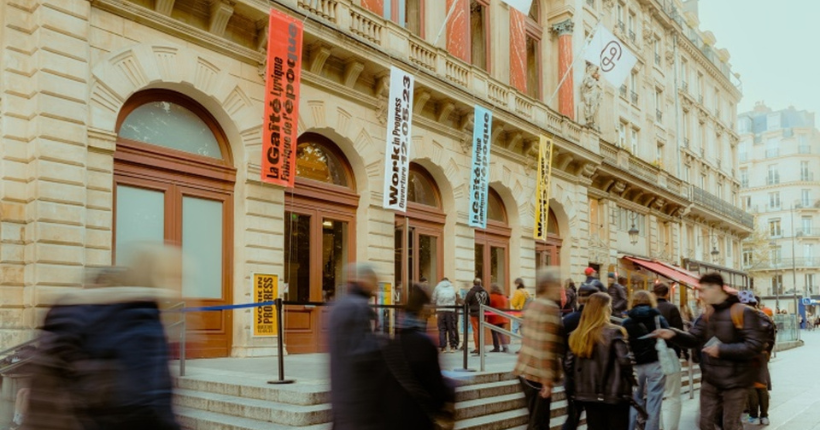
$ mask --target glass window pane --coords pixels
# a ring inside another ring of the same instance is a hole
[[[407,278],[408,286],[413,284],[417,280],[416,276],[415,255],[415,229],[411,227],[409,230],[407,241],[408,241],[407,248]]]
[[[186,263],[193,266],[184,271],[183,288],[183,297],[191,297],[213,299],[222,298],[223,276],[222,270],[223,266],[223,205],[222,201],[217,201],[194,197],[184,196],[182,200],[182,249],[186,259]]]
[[[310,216],[303,215],[287,212],[285,230],[285,281],[288,286],[286,293],[286,300],[295,301],[310,301],[310,248],[311,244],[310,229]]]
[[[397,227],[395,231],[394,244],[394,295],[398,298],[395,302],[401,302],[401,297],[400,295],[402,290],[403,284],[402,278],[403,274],[403,247],[405,232],[404,227]]]
[[[115,252],[116,264],[126,264],[129,257],[128,253],[130,247],[139,242],[149,242],[162,243],[164,239],[164,192],[145,189],[122,185],[118,185],[116,189],[116,226],[115,237],[116,245]]]
[[[319,144],[311,142],[301,142],[297,148],[297,176],[308,179],[344,186],[348,186],[348,183],[343,162],[330,151],[323,146]]]
[[[506,218],[504,205],[502,201],[496,192],[490,189],[488,193],[487,218],[490,220],[506,223],[507,222]]]
[[[484,245],[476,243],[475,246],[475,278],[484,279]]]
[[[419,279],[423,278],[427,278],[429,283],[434,283],[438,281],[437,260],[437,238],[431,236],[419,235]]]
[[[218,143],[210,128],[201,118],[186,108],[168,101],[153,101],[140,106],[133,110],[124,121],[119,131],[120,137],[208,157],[222,159],[221,151]]]
[[[422,174],[416,171],[412,170],[409,172],[408,195],[408,201],[435,207],[439,206],[437,197],[434,185]]]
[[[323,274],[322,281],[322,289],[323,301],[327,302],[333,300],[339,289],[341,289],[344,283],[344,268],[347,262],[347,223],[339,221],[325,219],[323,222],[322,265]]]
[[[491,283],[498,284],[505,292],[507,287],[506,280],[507,279],[506,272],[506,249],[502,247],[491,247],[490,264],[491,274]]]

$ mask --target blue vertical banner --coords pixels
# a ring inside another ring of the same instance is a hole
[[[473,146],[470,188],[470,209],[468,219],[468,226],[479,228],[486,228],[489,177],[492,119],[492,112],[476,104],[474,115]]]

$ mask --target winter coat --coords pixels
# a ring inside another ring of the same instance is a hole
[[[528,291],[524,288],[517,288],[513,294],[511,301],[511,307],[518,310],[522,310],[526,304],[528,299],[531,297]]]
[[[562,320],[565,349],[568,354],[569,348],[569,337],[573,331],[575,331],[579,325],[584,306],[582,305],[575,311],[564,316]]]
[[[441,410],[446,404],[455,402],[454,386],[444,379],[441,373],[437,348],[420,327],[400,329],[397,337],[390,342],[398,342],[403,352],[403,356],[415,380],[427,395],[425,409],[420,405],[418,400],[409,394],[392,372],[388,371],[385,379],[384,390],[381,396],[381,408],[377,404],[369,405],[384,415],[385,422],[384,429],[411,430],[433,430],[433,424],[425,410],[432,411]]]
[[[602,282],[598,279],[594,277],[590,276],[588,276],[586,280],[586,281],[581,285],[586,284],[595,288],[600,292],[602,292],[606,293],[607,291]]]
[[[457,293],[453,285],[448,280],[442,280],[435,288],[431,297],[431,303],[436,306],[447,306],[452,308],[437,308],[436,311],[441,312],[452,312],[456,311],[452,307],[457,304]]]
[[[628,307],[628,301],[625,288],[621,285],[617,283],[614,283],[607,288],[607,292],[610,296],[612,300],[612,315],[619,317],[623,316],[624,312],[626,312]]]
[[[495,293],[490,293],[490,306],[496,309],[504,310],[509,308],[509,301],[504,295]],[[508,318],[496,314],[492,314],[487,317],[487,321],[491,324],[496,325],[505,324],[509,322]]]
[[[666,320],[670,327],[680,330],[684,330],[684,325],[680,311],[677,306],[664,299],[658,299],[657,309]],[[670,343],[670,345],[676,352],[677,356],[681,357],[681,349],[677,346]]]
[[[708,312],[698,319],[689,332],[677,330],[672,342],[686,348],[700,348],[714,336],[722,343],[719,347],[719,358],[714,358],[705,353],[701,354],[701,367],[704,380],[720,390],[751,387],[757,373],[752,361],[763,349],[765,336],[759,328],[755,310],[745,306],[743,312],[743,329],[736,329],[731,317],[731,306],[740,302],[736,296],[731,296],[725,302],[713,306],[713,311]]]
[[[669,326],[658,310],[647,305],[638,305],[628,312],[628,317],[622,323],[623,327],[627,330],[630,349],[633,353],[636,364],[645,364],[657,362],[658,358],[656,347],[657,340],[653,338],[645,339],[639,338],[654,331],[658,328],[655,324],[655,316],[660,319],[661,328],[668,328]]]
[[[568,314],[575,311],[577,303],[577,293],[574,286],[569,288],[565,289],[566,299],[566,303],[562,310],[566,314]]]
[[[569,394],[574,400],[584,402],[598,402],[608,404],[620,404],[629,403],[632,396],[634,382],[632,362],[630,356],[629,348],[624,338],[623,328],[617,326],[609,325],[603,329],[602,334],[603,341],[596,344],[591,357],[587,358],[580,358],[570,351],[567,355],[567,362],[566,366],[569,370],[566,375],[566,386],[570,390]]]
[[[480,305],[489,306],[489,295],[483,287],[479,285],[475,285],[466,295],[465,302],[468,306],[470,311],[470,317],[480,317]]]
[[[380,411],[375,406],[381,398],[381,386],[386,370],[380,351],[381,343],[371,328],[371,321],[376,317],[373,311],[368,305],[369,295],[357,286],[351,285],[349,294],[343,296],[334,304],[330,313],[328,343],[329,341],[332,417],[334,430],[380,430],[385,428]]]
[[[172,407],[172,383],[168,365],[168,347],[157,301],[166,298],[159,289],[137,287],[113,287],[82,290],[63,299],[47,313],[43,326],[40,348],[34,357],[29,409],[22,428],[26,430],[139,430],[143,429],[178,430]]]

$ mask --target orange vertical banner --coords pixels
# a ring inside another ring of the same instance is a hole
[[[265,101],[263,128],[261,181],[293,188],[296,174],[296,146],[298,135],[298,115],[302,54],[303,26],[301,21],[276,10],[271,10],[270,14]]]

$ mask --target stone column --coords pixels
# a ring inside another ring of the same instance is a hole
[[[574,88],[572,72],[567,73],[572,66],[573,62],[573,55],[572,36],[574,24],[570,18],[552,26],[552,30],[558,34],[559,54],[559,79],[563,78],[565,74],[567,75],[560,87],[559,92],[559,112],[573,120],[575,119],[574,100]]]
[[[470,16],[470,5],[468,0],[446,0],[447,14],[456,2],[455,9],[446,24],[447,50],[450,54],[468,63],[471,61]]]
[[[526,21],[527,17],[521,12],[514,8],[510,8],[510,84],[523,93],[527,93],[527,76],[526,45]]]

